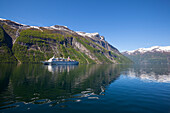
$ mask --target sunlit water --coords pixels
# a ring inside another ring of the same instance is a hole
[[[47,66],[39,64],[24,64],[20,65],[12,64],[0,64],[0,112],[5,113],[19,113],[24,112],[35,113],[39,112],[40,113],[50,112],[56,113],[60,112],[65,113],[87,113],[91,112],[96,113],[140,113],[170,113],[170,66],[168,65],[124,65],[92,65],[66,66]]]

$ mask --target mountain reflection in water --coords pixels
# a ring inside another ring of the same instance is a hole
[[[126,72],[122,73],[130,77],[135,78],[140,78],[142,80],[147,80],[151,81],[158,82],[170,83],[170,65],[165,65],[167,64],[161,65],[153,65],[149,64],[151,65],[135,65],[131,68],[129,68]]]
[[[21,107],[20,103],[29,104],[43,104],[47,103],[50,106],[54,106],[60,103],[67,102],[67,101],[78,102],[83,100],[83,98],[94,99],[99,99],[98,95],[102,95],[105,90],[105,86],[106,86],[119,77],[120,73],[127,66],[115,65],[81,65],[77,66],[73,65],[49,66],[47,66],[36,64],[24,64],[20,65],[10,64],[4,64],[0,66],[0,70],[1,68],[0,75],[0,109],[6,109],[14,107]]]
[[[21,112],[35,113],[39,112],[44,113],[48,112],[53,113],[59,112],[66,113],[70,112],[77,113],[87,113],[94,112],[101,113],[105,112],[110,113],[114,112],[117,113],[168,113],[170,110],[170,79],[170,65],[102,65],[77,65],[79,66],[69,65],[51,66],[36,64],[23,64],[19,65],[11,64],[0,64],[0,112],[5,113],[23,113]]]

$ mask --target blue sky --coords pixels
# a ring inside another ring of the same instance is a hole
[[[98,32],[105,37],[108,42],[117,48],[121,51],[129,50],[133,50],[139,48],[155,46],[170,46],[170,0],[1,0],[0,17],[3,18],[16,21],[20,23],[31,25],[41,26],[62,25],[66,25],[71,29],[75,31],[94,32]]]

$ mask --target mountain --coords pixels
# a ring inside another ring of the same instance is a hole
[[[4,19],[0,19],[0,52],[1,50],[0,57],[0,62],[24,62],[22,63],[29,62],[38,62],[42,61],[47,60],[53,56],[58,57],[63,57],[67,58],[69,55],[71,59],[72,59],[76,60],[83,64],[98,63],[96,64],[111,63],[130,63],[131,61],[120,53],[116,48],[111,45],[105,40],[104,36],[100,36],[99,33],[94,33],[76,32],[70,29],[66,26],[55,25],[46,27],[32,26],[27,25],[18,23],[13,21]]]
[[[130,59],[136,63],[148,64],[148,63],[167,64],[167,63],[170,64],[170,46],[163,46],[165,47],[157,46],[152,46],[154,47],[146,48],[140,48],[136,50],[130,51],[126,51],[122,53],[122,54],[126,56]]]

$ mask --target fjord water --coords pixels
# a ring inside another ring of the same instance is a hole
[[[117,113],[170,113],[170,65],[90,65],[66,66],[67,65],[60,66],[49,66],[38,64],[23,64],[19,65],[13,64],[0,64],[0,112],[5,113],[15,113],[26,112],[35,113],[39,112],[43,113],[48,112],[60,112],[65,113],[69,112],[78,113],[96,112],[101,113],[105,112],[110,113],[114,112]]]

